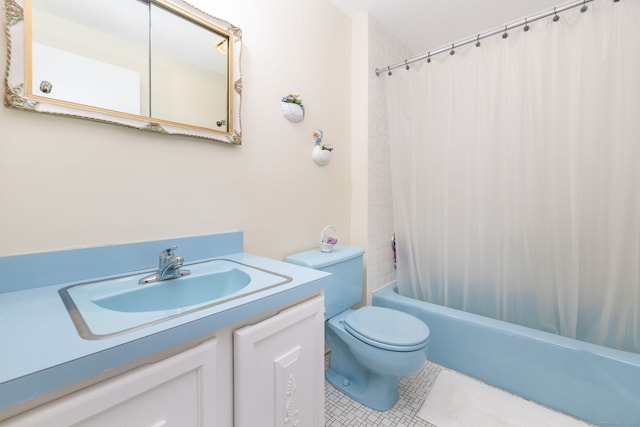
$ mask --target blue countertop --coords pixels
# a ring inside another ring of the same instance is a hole
[[[58,390],[129,364],[141,359],[210,334],[216,330],[319,292],[331,283],[330,274],[242,252],[223,255],[227,259],[292,277],[290,282],[221,304],[152,325],[120,335],[97,340],[88,340],[80,337],[58,293],[59,289],[72,283],[68,282],[47,286],[0,293],[0,340],[2,347],[0,354],[0,420],[7,417],[2,415],[14,406]]]

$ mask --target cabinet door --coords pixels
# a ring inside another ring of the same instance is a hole
[[[234,336],[234,424],[237,427],[261,427],[278,426],[283,427],[324,426],[324,298],[320,295],[291,307],[264,321],[235,331]]]
[[[116,427],[165,427],[216,426],[216,389],[217,355],[215,339],[161,361],[123,374],[21,415],[4,423],[0,423],[4,427],[48,426]]]

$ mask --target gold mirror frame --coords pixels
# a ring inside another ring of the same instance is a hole
[[[6,107],[22,110],[68,117],[85,119],[164,134],[181,135],[212,140],[229,144],[240,145],[242,141],[241,122],[241,94],[242,90],[241,61],[242,31],[228,22],[214,17],[181,0],[161,0],[162,3],[168,4],[216,27],[230,35],[231,47],[230,51],[229,96],[229,126],[227,132],[182,124],[173,123],[142,116],[122,115],[103,110],[66,105],[27,97],[25,89],[25,39],[25,21],[24,0],[4,0],[5,21],[5,31],[7,42],[7,59],[4,83],[4,103]]]

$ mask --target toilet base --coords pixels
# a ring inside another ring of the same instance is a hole
[[[419,370],[423,365],[426,359],[426,348],[415,351],[401,352],[382,349],[367,344],[359,340],[344,329],[344,318],[352,312],[346,311],[326,321],[325,336],[328,344],[331,349],[329,364],[325,374],[328,381],[339,391],[368,407],[376,410],[383,411],[390,409],[397,400],[399,395],[398,384],[399,377],[411,375]]]
[[[379,411],[386,411],[391,408],[398,398],[399,394],[397,381],[397,377],[385,375],[381,375],[374,372],[368,372],[364,377],[360,377],[356,379],[350,379],[338,373],[329,366],[326,370],[325,375],[328,382],[341,392],[366,406]]]

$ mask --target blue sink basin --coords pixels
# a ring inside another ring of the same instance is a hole
[[[236,268],[230,268],[226,270],[214,272],[210,274],[197,276],[187,276],[180,278],[141,285],[114,295],[90,298],[93,303],[106,309],[124,312],[143,312],[176,309],[209,302],[216,300],[237,292],[246,287],[251,281],[249,274]]]
[[[192,273],[184,277],[145,284],[138,284],[139,280],[148,275],[149,271],[125,276],[70,285],[59,290],[59,294],[80,336],[87,339],[100,339],[122,334],[147,326],[222,304],[268,289],[290,282],[290,277],[226,259],[216,259],[183,266]]]

